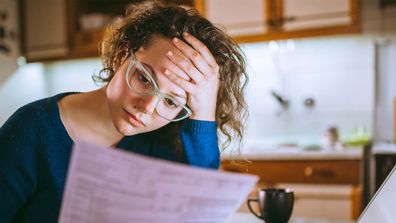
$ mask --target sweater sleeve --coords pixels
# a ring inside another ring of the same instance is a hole
[[[36,172],[36,158],[35,145],[38,141],[36,136],[37,129],[33,120],[34,112],[30,109],[22,108],[12,115],[0,129],[0,222],[11,222],[14,217],[32,195],[36,189],[37,179],[35,172]]]
[[[195,166],[206,167],[216,169],[218,169],[220,164],[220,153],[218,143],[217,130],[217,126],[216,122],[187,119],[185,119],[181,127],[180,136],[183,145],[184,153],[189,164]]]

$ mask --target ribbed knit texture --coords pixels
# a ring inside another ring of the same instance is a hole
[[[64,93],[28,104],[16,111],[0,129],[0,223],[15,222],[57,222],[71,151],[73,143],[61,121],[57,101],[69,93]],[[217,137],[217,127],[215,122],[192,120],[187,119],[183,121],[180,132],[180,136],[183,146],[184,158],[176,158],[170,145],[159,145],[152,137],[153,133],[146,133],[133,136],[125,137],[118,143],[117,147],[133,152],[163,159],[180,162],[199,167],[218,168],[220,160]]]

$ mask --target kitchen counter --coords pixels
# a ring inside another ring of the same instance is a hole
[[[373,154],[396,154],[396,144],[388,143],[377,143],[375,144],[374,145],[372,151]]]
[[[300,147],[294,147],[288,148],[281,147],[274,149],[248,149],[244,150],[241,154],[226,152],[222,153],[222,159],[225,160],[246,159],[247,160],[361,160],[363,153],[363,149],[360,147],[347,148],[340,150],[332,150],[328,149],[316,150],[310,150],[304,149]]]

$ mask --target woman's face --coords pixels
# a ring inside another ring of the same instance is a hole
[[[155,108],[158,100],[158,96],[143,96],[139,95],[130,89],[126,81],[125,75],[131,60],[130,56],[119,68],[112,79],[107,86],[106,92],[111,116],[114,125],[119,132],[124,135],[132,135],[155,130],[164,126],[170,122],[158,115]],[[144,66],[153,73],[160,91],[169,95],[177,97],[184,102],[188,101],[186,92],[168,79],[164,74],[165,70],[173,66],[172,62],[167,58],[166,53],[169,51],[182,55],[173,44],[170,39],[158,36],[154,36],[151,41],[148,47],[139,49],[135,54],[136,59]]]

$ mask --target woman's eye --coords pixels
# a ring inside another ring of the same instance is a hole
[[[167,98],[163,99],[165,100],[166,105],[170,107],[175,108],[177,107],[177,103],[176,103],[171,99]]]
[[[138,71],[137,75],[139,79],[140,82],[146,85],[151,85],[151,81],[144,75],[139,72]]]

